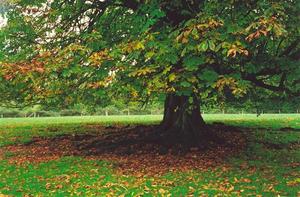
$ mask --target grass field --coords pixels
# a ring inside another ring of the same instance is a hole
[[[300,115],[294,114],[266,114],[259,116],[248,114],[203,115],[207,123],[220,122],[240,128],[244,143],[242,150],[234,150],[231,155],[231,149],[217,149],[196,151],[185,155],[160,155],[143,153],[135,155],[102,154],[96,155],[85,155],[73,150],[73,146],[65,137],[57,137],[69,135],[73,137],[87,135],[97,136],[103,133],[105,126],[113,125],[117,128],[128,125],[148,125],[160,123],[162,116],[111,116],[40,118],[32,118],[0,119],[0,194],[15,196],[142,196],[217,196],[256,196],[300,196]]]

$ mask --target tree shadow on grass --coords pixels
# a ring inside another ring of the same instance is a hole
[[[214,124],[209,127],[223,142],[221,143],[212,142],[204,148],[200,146],[190,147],[184,151],[180,151],[183,147],[176,139],[168,136],[158,137],[156,132],[158,126],[138,126],[116,127],[112,126],[106,127],[96,126],[92,126],[98,132],[91,132],[88,134],[69,134],[52,137],[34,137],[29,143],[17,145],[8,146],[4,148],[6,152],[15,153],[7,159],[12,163],[35,162],[43,162],[60,158],[66,156],[78,156],[90,159],[106,160],[115,164],[116,168],[123,172],[150,174],[164,173],[170,171],[194,169],[202,169],[226,163],[226,159],[243,151],[246,143],[245,137],[239,128],[228,126],[221,124]]]

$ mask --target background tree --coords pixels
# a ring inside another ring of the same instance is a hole
[[[161,129],[174,134],[189,143],[197,142],[197,139],[207,139],[210,134],[200,114],[200,102],[211,98],[222,100],[229,96],[241,97],[252,93],[258,88],[264,88],[266,95],[292,97],[299,97],[299,57],[299,17],[300,3],[295,0],[253,0],[249,1],[237,0],[220,1],[216,0],[176,0],[172,1],[156,0],[151,1],[143,0],[93,0],[59,0],[55,1],[39,0],[30,1],[20,0],[12,2],[5,14],[8,19],[8,24],[1,32],[1,75],[1,91],[6,93],[10,103],[21,103],[36,102],[47,105],[64,105],[78,102],[94,104],[103,102],[111,96],[122,96],[145,102],[157,97],[165,96],[165,110]]]

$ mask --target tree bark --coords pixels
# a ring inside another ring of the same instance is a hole
[[[199,142],[206,138],[208,131],[208,129],[201,115],[200,110],[200,106],[199,99],[195,96],[191,97],[185,96],[180,96],[173,94],[169,94],[166,99],[165,102],[164,116],[161,125],[161,130],[169,132],[185,143],[192,144]]]

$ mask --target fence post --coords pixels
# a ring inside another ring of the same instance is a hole
[[[105,115],[108,116],[108,112],[109,111],[105,110]]]

